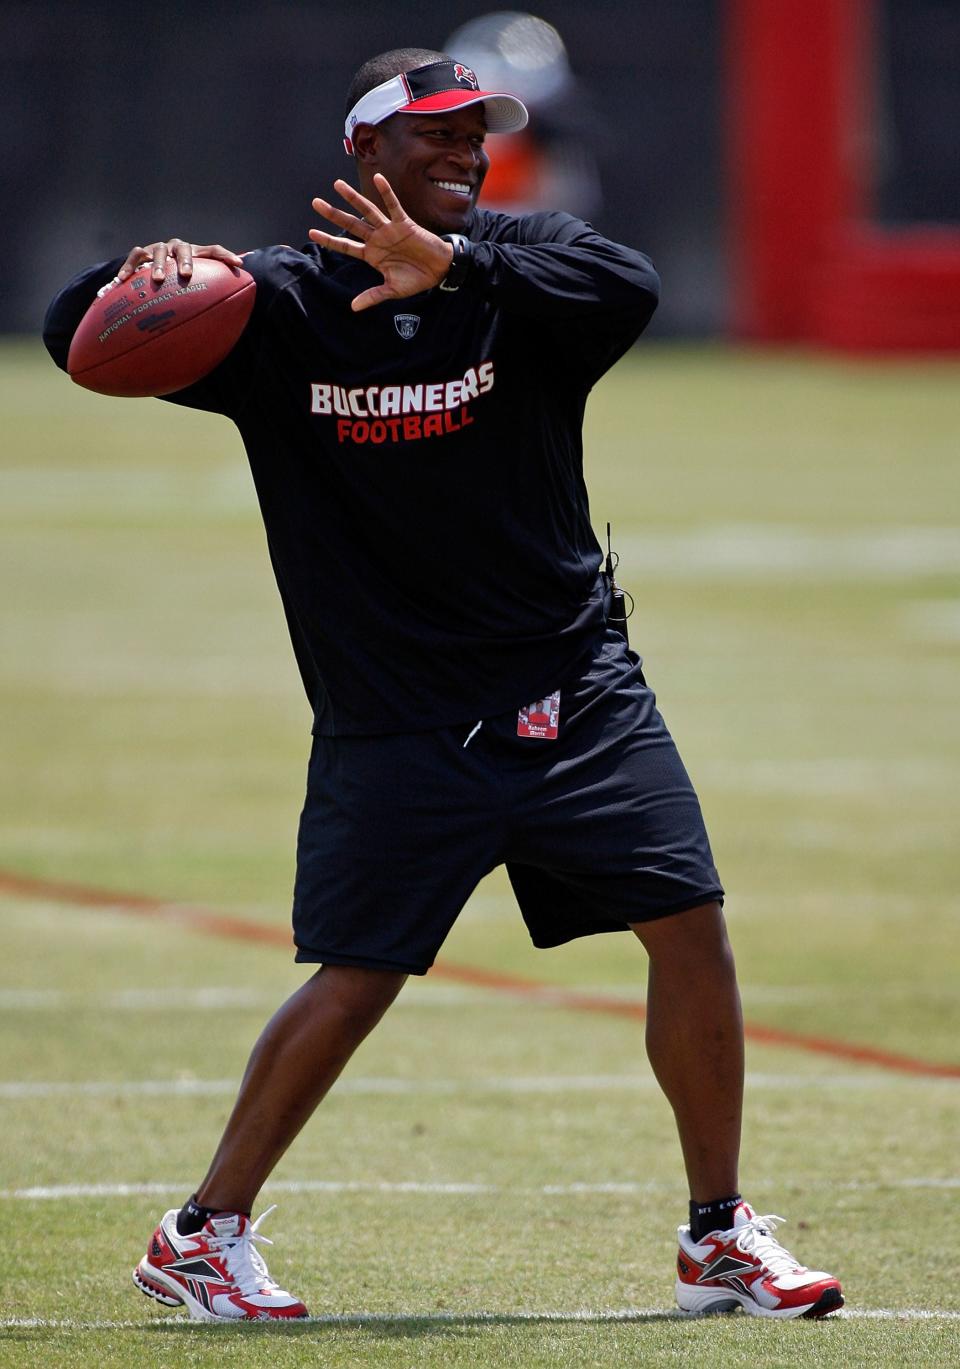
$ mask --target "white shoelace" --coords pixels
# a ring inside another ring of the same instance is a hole
[[[776,1239],[771,1232],[786,1220],[781,1217],[772,1214],[761,1216],[756,1216],[739,1229],[736,1244],[740,1250],[759,1259],[775,1274],[786,1274],[794,1271],[799,1267],[797,1261]]]
[[[275,1204],[267,1208],[254,1223],[248,1225],[244,1231],[237,1235],[226,1235],[210,1239],[210,1246],[223,1252],[224,1265],[242,1296],[249,1296],[265,1290],[280,1288],[269,1274],[265,1262],[256,1247],[256,1243],[271,1245],[272,1241],[259,1233],[260,1223],[276,1209]]]

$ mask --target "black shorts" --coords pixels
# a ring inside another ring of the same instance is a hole
[[[614,931],[723,898],[697,797],[643,675],[640,660],[608,629],[576,678],[561,689],[558,735],[554,740],[517,736],[518,710],[471,724],[409,735],[314,737],[299,833],[293,919],[297,960],[426,973],[467,899],[483,876],[504,862],[534,945],[548,947],[594,933]]]

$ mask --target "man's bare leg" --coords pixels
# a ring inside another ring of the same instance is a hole
[[[331,965],[322,968],[284,1003],[267,1025],[254,1047],[232,1113],[209,1170],[195,1196],[199,1205],[219,1211],[249,1212],[262,1185],[358,1047],[393,1002],[407,977],[404,973]]]
[[[676,1119],[692,1200],[703,1204],[737,1193],[744,1067],[743,1026],[734,963],[720,904],[714,903],[632,927],[649,954],[646,1044],[652,1068],[673,1109]]]

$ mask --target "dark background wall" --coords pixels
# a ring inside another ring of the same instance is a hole
[[[171,2],[154,9],[116,4],[0,4],[3,32],[0,91],[4,138],[0,259],[31,267],[3,275],[0,329],[36,329],[49,295],[75,267],[126,250],[131,244],[174,234],[245,248],[272,241],[303,242],[313,217],[309,201],[349,169],[340,141],[346,85],[357,66],[375,52],[410,43],[439,47],[453,28],[489,8],[476,0],[422,0],[416,5],[383,2],[184,4]],[[556,24],[606,123],[598,149],[605,204],[597,225],[651,252],[670,284],[660,328],[709,331],[721,320],[723,286],[719,265],[718,9],[716,0],[568,3],[538,3],[536,13]]]
[[[74,268],[124,251],[134,243],[179,233],[196,241],[222,241],[240,250],[269,241],[302,242],[311,223],[310,200],[349,167],[339,143],[345,87],[354,69],[371,53],[409,43],[440,46],[453,28],[491,7],[473,0],[343,3],[170,3],[154,8],[112,3],[16,3],[0,0],[0,113],[4,140],[0,178],[0,330],[37,330],[48,297]],[[602,123],[596,142],[604,199],[597,226],[650,252],[665,278],[664,302],[655,326],[659,335],[709,333],[722,328],[725,314],[722,147],[722,0],[544,0],[534,11],[557,25]],[[955,72],[960,0],[883,0],[881,167],[878,206],[886,218],[959,217],[955,131],[960,124],[960,87]]]
[[[878,217],[889,223],[924,221],[960,223],[960,0],[882,0],[878,17],[878,92],[879,98],[877,196]]]

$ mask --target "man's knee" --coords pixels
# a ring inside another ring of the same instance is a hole
[[[665,962],[692,961],[728,962],[732,967],[733,959],[721,904],[715,900],[659,918],[630,925],[652,960]]]
[[[306,983],[301,991],[315,1010],[324,1013],[332,1013],[346,1022],[353,1022],[360,1030],[378,1020],[395,999],[407,978],[406,973],[364,967],[327,964],[321,967]]]

